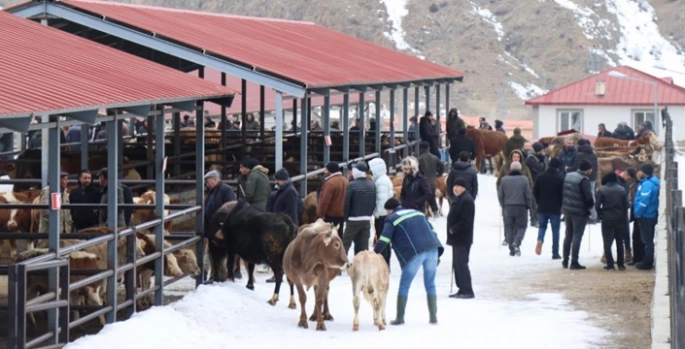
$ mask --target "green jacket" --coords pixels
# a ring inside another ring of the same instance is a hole
[[[126,226],[124,217],[123,208],[119,210],[117,217],[117,227],[124,227]],[[117,204],[124,204],[124,196],[123,189],[121,185],[117,185]],[[108,208],[101,208],[100,211],[100,225],[107,225],[107,212]],[[101,201],[102,204],[108,204],[107,193],[107,187],[105,187],[102,192]]]
[[[245,192],[245,200],[254,207],[264,211],[266,210],[266,204],[268,197],[271,192],[271,188],[268,176],[268,169],[260,165],[256,165],[250,172],[247,177]]]

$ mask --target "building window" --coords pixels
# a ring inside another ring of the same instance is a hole
[[[633,129],[637,131],[639,125],[647,120],[649,120],[651,123],[655,133],[659,132],[658,131],[658,127],[656,127],[656,122],[654,112],[653,110],[632,110]]]
[[[582,132],[582,117],[583,113],[582,110],[557,110],[557,132],[561,132],[573,129],[579,132]]]

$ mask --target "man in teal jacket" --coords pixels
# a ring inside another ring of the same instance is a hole
[[[426,291],[431,324],[437,324],[437,300],[435,282],[436,271],[440,256],[444,250],[432,226],[423,213],[413,209],[406,209],[400,206],[400,202],[396,198],[391,198],[383,205],[388,215],[385,220],[383,233],[374,247],[374,251],[380,254],[392,242],[392,247],[400,263],[402,270],[397,302],[397,312],[396,319],[390,322],[394,325],[404,324],[404,315],[410,286],[419,269],[423,266],[424,284]]]
[[[637,190],[635,194],[633,210],[635,219],[640,229],[641,239],[644,245],[645,255],[642,262],[635,264],[636,268],[643,270],[649,270],[653,268],[654,260],[654,246],[655,228],[658,218],[660,180],[653,175],[653,169],[652,165],[647,163],[642,165],[637,174],[639,181]]]

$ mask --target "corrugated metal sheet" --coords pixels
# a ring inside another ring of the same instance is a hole
[[[100,108],[105,106],[148,103],[213,98],[233,95],[233,90],[183,73],[61,31],[0,11],[0,117],[23,115],[34,113],[66,112],[95,107]]]
[[[122,22],[128,25],[160,35],[254,67],[258,70],[300,82],[311,88],[382,83],[405,82],[430,79],[463,77],[463,73],[311,23],[195,12],[108,2],[63,0],[57,2]]]
[[[653,76],[628,66],[620,66],[586,78],[525,102],[526,105],[654,105],[654,89],[652,84],[609,76],[610,71],[616,71],[636,79],[652,81],[658,83],[658,105],[685,105],[685,88],[675,85],[667,80]],[[605,84],[605,95],[596,95],[596,83],[602,80]]]

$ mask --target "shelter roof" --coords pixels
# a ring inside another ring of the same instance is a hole
[[[582,79],[538,97],[526,101],[525,105],[654,105],[654,84],[632,80],[613,77],[608,74],[612,71],[616,71],[634,79],[649,81],[658,84],[658,103],[664,105],[685,105],[685,88],[675,85],[671,79],[659,78],[628,66],[619,66]],[[597,95],[596,89],[598,81],[603,81],[605,85],[604,95]]]
[[[235,92],[229,88],[218,85],[151,62],[32,21],[0,11],[0,77],[3,87],[0,91],[0,119],[11,117],[25,117],[35,114],[64,114],[94,109],[185,102],[201,99],[214,99],[232,96]]]
[[[308,88],[316,88],[418,82],[429,80],[461,80],[465,74],[455,70],[311,23],[200,12],[99,1],[61,0],[53,3],[61,4],[114,21],[124,24],[131,29],[150,33],[159,38],[195,48],[206,54],[220,57],[246,66],[252,70],[264,73],[300,84]]]

